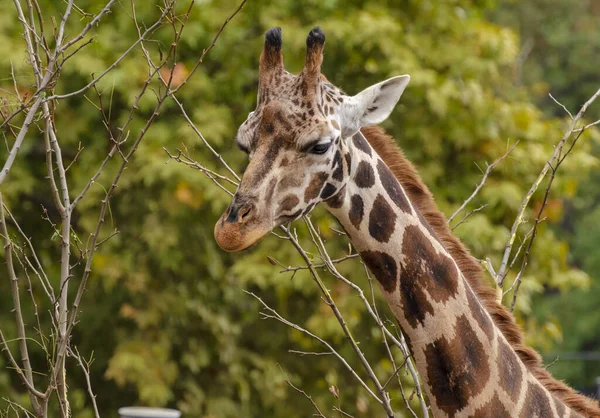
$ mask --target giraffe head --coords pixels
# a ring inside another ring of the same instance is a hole
[[[321,29],[315,28],[308,34],[305,64],[301,73],[296,76],[286,71],[283,65],[281,28],[272,28],[266,34],[264,47],[260,59],[257,107],[240,127],[236,139],[238,147],[248,154],[250,161],[231,203],[215,226],[215,237],[222,250],[238,251],[249,247],[274,228],[308,213],[321,201],[331,201],[341,194],[349,177],[351,163],[347,140],[363,126],[377,124],[386,119],[393,109],[411,78],[407,75],[395,77],[374,85],[354,96],[348,96],[327,81],[320,73],[325,36]]]

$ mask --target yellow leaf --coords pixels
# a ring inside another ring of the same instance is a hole
[[[191,207],[195,209],[200,208],[203,202],[202,196],[200,193],[196,193],[184,182],[180,182],[177,186],[175,192],[175,196],[178,201]]]

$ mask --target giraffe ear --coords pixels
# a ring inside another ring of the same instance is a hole
[[[369,87],[361,92],[345,101],[343,111],[343,137],[347,137],[351,136],[358,131],[361,127],[380,123],[388,117],[397,103],[410,80],[410,75],[403,75],[394,77]]]

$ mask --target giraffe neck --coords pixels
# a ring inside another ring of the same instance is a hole
[[[427,393],[435,417],[574,417],[579,416],[550,393],[531,373],[494,323],[461,273],[455,262],[424,219],[408,199],[401,185],[360,132],[346,140],[347,146],[345,161],[350,173],[350,179],[344,188],[327,202],[328,208],[343,226],[368,267],[379,282],[389,305],[405,335]]]

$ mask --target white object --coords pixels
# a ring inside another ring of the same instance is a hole
[[[140,407],[123,407],[118,410],[118,412],[122,418],[181,418],[181,412],[177,410],[173,409],[162,408]]]

